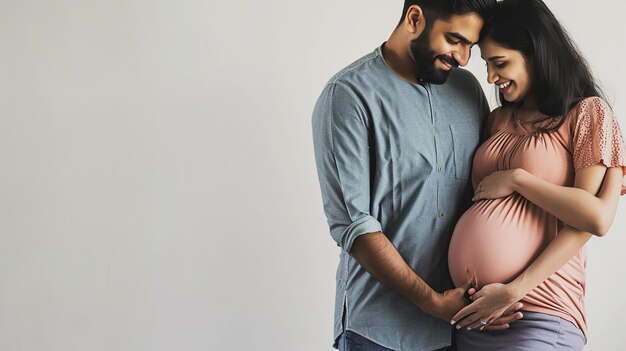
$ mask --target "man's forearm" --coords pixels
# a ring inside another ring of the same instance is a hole
[[[359,264],[376,279],[388,288],[407,299],[423,310],[427,310],[436,292],[413,271],[387,237],[382,232],[360,235],[355,241],[349,254],[354,257]]]

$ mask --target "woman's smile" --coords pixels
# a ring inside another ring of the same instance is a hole
[[[513,83],[512,81],[506,81],[503,83],[496,83],[497,86],[499,90],[503,95],[507,95],[510,91],[512,89]]]

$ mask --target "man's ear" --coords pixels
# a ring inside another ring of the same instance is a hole
[[[426,19],[423,11],[420,6],[416,5],[412,5],[408,9],[402,25],[412,36],[419,36],[423,31],[426,26]]]

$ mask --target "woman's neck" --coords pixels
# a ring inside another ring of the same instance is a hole
[[[515,108],[516,112],[515,115],[518,120],[525,122],[531,122],[540,119],[545,116],[542,115],[538,109],[538,105],[535,98],[531,97],[526,98],[519,104]]]
[[[533,97],[527,97],[522,101],[521,105],[518,106],[518,110],[523,111],[531,112],[532,111],[538,110],[538,105],[537,100]]]

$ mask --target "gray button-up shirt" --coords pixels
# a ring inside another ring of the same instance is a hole
[[[470,170],[472,156],[478,144],[481,125],[490,111],[482,90],[472,73],[454,68],[445,85],[411,84],[390,69],[383,59],[381,47],[352,64],[333,77],[325,87],[313,111],[313,132],[315,155],[325,212],[332,237],[342,249],[336,278],[335,339],[345,330],[350,330],[392,350],[430,350],[450,345],[451,328],[448,322],[425,314],[417,307],[385,287],[372,277],[348,254],[356,237],[368,233],[381,231],[388,237],[411,268],[434,289],[441,292],[452,287],[447,265],[448,244],[456,221],[471,199]]]

